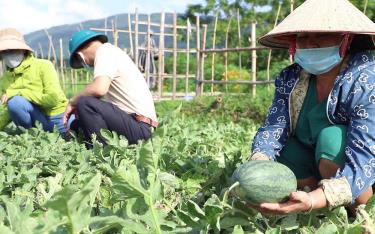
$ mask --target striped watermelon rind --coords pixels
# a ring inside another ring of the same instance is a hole
[[[296,191],[297,187],[297,180],[293,172],[289,168],[282,164],[272,161],[250,161],[243,164],[235,170],[232,177],[233,183],[239,182],[238,186],[234,188],[234,191],[240,199],[252,204],[271,203],[277,203],[287,201],[290,193]]]

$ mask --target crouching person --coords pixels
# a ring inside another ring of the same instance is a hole
[[[5,73],[0,79],[1,105],[1,129],[12,121],[17,125],[27,129],[35,126],[35,122],[40,122],[45,131],[52,131],[56,126],[63,135],[66,131],[63,124],[64,111],[67,105],[68,101],[60,85],[57,73],[52,63],[47,60],[35,58],[32,50],[25,42],[23,36],[17,30],[10,28],[0,30],[0,57],[6,67]]]
[[[71,55],[70,60],[71,67],[75,69],[83,67],[94,72],[93,81],[79,94],[73,97],[67,107],[64,118],[64,123],[66,123],[71,114],[75,113],[77,118],[72,124],[71,129],[75,131],[82,130],[86,141],[86,147],[92,148],[92,135],[96,134],[96,139],[104,145],[106,145],[106,140],[101,136],[100,129],[106,129],[116,132],[120,135],[125,136],[130,144],[135,144],[140,140],[151,138],[152,129],[158,126],[153,99],[146,82],[143,76],[131,59],[123,50],[107,42],[108,38],[104,35],[95,32],[90,30],[83,30],[74,34],[69,43],[69,47]],[[101,99],[105,97],[105,101]]]

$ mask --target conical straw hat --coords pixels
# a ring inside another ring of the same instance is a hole
[[[25,42],[25,41],[21,33],[19,33],[16,29],[10,28],[6,28],[2,30],[0,30],[0,52],[6,50],[14,50],[18,49],[22,50],[33,51]]]
[[[375,34],[375,24],[364,14],[347,0],[307,0],[297,8],[269,33],[259,39],[259,43],[265,46],[273,48],[289,48],[290,43],[288,37],[290,35],[306,32],[311,32],[340,33],[363,34]]]

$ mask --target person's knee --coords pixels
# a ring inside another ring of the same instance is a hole
[[[25,111],[30,104],[30,103],[28,100],[21,96],[14,96],[9,100],[7,104],[8,110],[9,112],[13,113],[21,111]]]
[[[334,162],[341,167],[345,162],[345,149],[346,135],[347,127],[343,125],[334,125],[323,129],[320,132],[317,140],[315,158],[316,156],[316,162],[319,162],[323,158]]]
[[[95,106],[95,103],[96,105],[98,99],[94,97],[88,96],[82,96],[78,98],[77,105],[76,107],[78,112],[85,110],[86,108],[91,106]]]

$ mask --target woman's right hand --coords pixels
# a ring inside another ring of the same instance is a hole
[[[251,155],[250,154],[249,161],[261,160],[268,161],[271,159],[264,154],[260,153],[255,153]]]
[[[66,110],[63,117],[63,124],[65,129],[69,129],[68,128],[67,124],[70,117],[75,111],[75,106],[74,106],[70,103],[69,102],[66,108]],[[78,117],[76,114],[76,118]]]
[[[1,104],[6,104],[8,100],[8,98],[6,94],[4,94],[2,95],[0,100]]]

